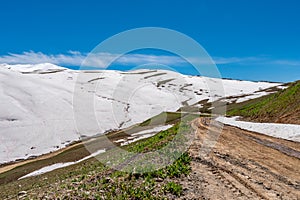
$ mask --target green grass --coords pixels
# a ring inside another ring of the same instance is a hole
[[[167,192],[169,192],[177,196],[181,196],[179,195],[181,194],[183,190],[181,185],[176,183],[172,181],[170,182],[169,182],[164,186],[164,190]]]
[[[182,186],[172,180],[188,174],[191,170],[190,165],[191,159],[186,152],[176,158],[175,162],[161,169],[152,171],[147,171],[143,173],[135,172],[114,171],[107,176],[92,180],[87,176],[81,176],[74,180],[74,182],[81,182],[80,186],[73,188],[71,196],[74,198],[86,198],[85,193],[87,191],[100,198],[109,199],[162,199],[168,195],[180,196],[182,193]],[[186,122],[182,123],[178,123],[169,129],[161,132],[151,138],[135,142],[125,147],[129,151],[137,153],[143,153],[160,150],[167,146],[170,141],[174,140],[180,130],[181,132],[190,131],[190,128]]]
[[[25,175],[31,172],[46,166],[56,163],[76,161],[84,157],[89,155],[90,153],[82,143],[77,146],[75,146],[70,149],[63,152],[51,158],[37,161],[20,166],[14,169],[0,174],[0,185],[8,183],[14,181],[20,177]],[[179,113],[165,112],[145,121],[141,124],[122,131],[117,131],[109,133],[107,136],[111,141],[119,139],[125,137],[129,134],[137,132],[151,128],[152,126],[163,125],[166,123],[175,123],[185,116]],[[106,144],[101,144],[101,136],[96,138],[89,146],[90,149],[94,148],[95,145],[95,151],[101,145],[104,149]]]
[[[171,164],[158,170],[142,172],[130,172],[114,171],[108,178],[106,177],[99,180],[101,184],[98,186],[102,192],[100,196],[111,199],[162,199],[168,195],[179,196],[182,194],[182,186],[172,180],[175,180],[190,173],[191,169],[190,165],[191,159],[187,152],[179,155],[173,152],[172,156],[179,157]],[[129,151],[137,153],[145,153],[164,149],[168,145],[170,141],[174,141],[179,135],[179,141],[184,142],[186,141],[177,133],[184,135],[187,131],[191,131],[191,129],[187,122],[196,117],[194,116],[189,116],[183,121],[185,122],[175,124],[172,128],[161,132],[150,138],[135,142],[125,147]],[[90,186],[86,186],[92,190]]]
[[[152,126],[158,125],[162,125],[171,123],[176,122],[181,119],[181,118],[185,116],[185,114],[170,112],[164,112],[147,120],[141,123],[140,126],[145,126],[154,125]]]
[[[144,153],[156,151],[160,151],[176,158],[174,162],[162,168],[151,171],[138,171],[130,172],[113,170],[105,166],[99,161],[94,158],[88,160],[81,163],[47,173],[42,175],[8,183],[0,186],[0,195],[4,198],[16,198],[16,194],[22,190],[28,191],[28,199],[37,199],[45,195],[53,198],[68,199],[72,199],[76,198],[85,199],[92,196],[96,199],[157,199],[174,198],[182,194],[182,186],[178,183],[180,178],[189,174],[191,170],[190,165],[191,159],[188,153],[179,151],[169,152],[168,148],[174,144],[178,144],[186,141],[185,134],[191,131],[189,124],[191,120],[197,117],[196,115],[186,115],[181,122],[177,122],[172,128],[161,132],[150,138],[140,140],[123,148],[133,153]],[[181,115],[175,114],[168,115],[170,121],[178,120]],[[108,151],[101,155],[110,157],[113,152],[113,148],[112,151]],[[60,156],[69,154],[65,153]],[[80,146],[75,149],[80,149]]]
[[[265,120],[269,120],[279,118],[284,116],[296,114],[300,109],[300,81],[291,84],[288,88],[273,94],[251,101],[241,104],[237,104],[234,109],[230,109],[227,113],[227,115],[232,116],[241,116],[252,119]]]

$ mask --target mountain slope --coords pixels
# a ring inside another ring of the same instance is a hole
[[[175,112],[184,105],[193,105],[197,108],[203,107],[206,102],[211,102],[223,97],[219,95],[215,96],[208,86],[213,84],[216,90],[222,89],[216,83],[218,79],[183,75],[174,72],[161,70],[140,70],[129,72],[124,72],[107,70],[97,71],[76,71],[45,63],[36,65],[0,65],[0,140],[3,145],[0,146],[0,163],[22,159],[47,153],[64,147],[73,141],[77,141],[83,136],[92,136],[112,130],[118,130],[144,121],[164,111]],[[221,80],[226,97],[233,97],[235,101],[243,101],[268,94],[265,90],[271,87],[281,87],[279,83],[255,82],[231,80]],[[84,131],[79,131],[74,119],[74,89],[76,85],[78,91],[77,96],[84,107],[75,114],[84,120],[79,124],[84,126]],[[84,109],[90,104],[84,100],[92,98],[93,110]],[[97,123],[93,123],[91,117],[96,118]],[[77,80],[80,75],[85,79]]]
[[[129,173],[116,171],[105,166],[96,159],[91,158],[80,163],[52,171],[48,173],[15,181],[0,185],[0,196],[4,199],[109,199],[279,199],[298,199],[300,194],[299,189],[300,185],[299,168],[300,144],[298,143],[271,137],[246,131],[226,125],[216,144],[208,156],[201,156],[200,152],[202,148],[203,140],[211,136],[207,130],[211,128],[207,126],[210,118],[199,118],[192,121],[192,126],[195,131],[196,138],[187,153],[183,154],[178,160],[164,168],[146,173]],[[136,142],[124,147],[129,151],[138,152],[150,152],[162,147],[172,140],[177,133],[179,124],[150,138]],[[191,128],[183,124],[187,132]],[[107,154],[110,156],[119,154]],[[6,174],[0,174],[3,178]]]
[[[242,103],[237,105],[228,112],[228,115],[235,115],[242,116],[250,120],[261,122],[268,122],[287,123],[300,124],[300,81],[290,83],[289,87],[283,90],[276,93],[265,96],[258,99],[247,102]]]

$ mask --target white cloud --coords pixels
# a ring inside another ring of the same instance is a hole
[[[243,64],[248,63],[261,62],[266,60],[266,58],[262,57],[226,57],[228,58],[222,57],[214,57],[214,59],[212,60],[214,60],[216,64],[223,64],[238,63]]]
[[[274,60],[272,63],[275,65],[279,65],[294,66],[300,66],[300,61],[298,60]]]
[[[215,57],[214,60],[216,64],[234,64],[234,63],[242,65],[257,65],[276,66],[299,66],[300,68],[300,60],[296,60],[280,59],[275,59],[263,56],[258,56],[256,57],[230,57],[226,58],[222,57]]]
[[[85,56],[81,54],[77,54],[73,52],[71,52],[67,54],[47,55],[40,52],[35,52],[31,51],[29,52],[23,52],[22,54],[18,54],[10,53],[7,55],[0,56],[0,63],[17,64],[32,64],[47,63],[51,63],[61,65],[67,65],[71,66],[72,65],[76,66],[81,63]]]
[[[50,63],[58,65],[67,66],[83,66],[104,68],[114,58],[120,56],[115,54],[105,53],[101,53],[91,54],[81,53],[77,51],[70,51],[66,54],[58,54],[54,55],[52,54],[48,55],[40,52],[35,52],[31,51],[29,52],[23,52],[22,54],[18,54],[10,53],[7,55],[0,56],[0,63],[15,64],[29,64]],[[116,64],[129,65],[138,65],[148,63],[157,63],[165,65],[181,65],[185,63],[185,61],[179,57],[175,56],[154,55],[132,54],[128,54],[123,56],[116,60]],[[89,55],[88,59],[84,59]]]
[[[10,53],[9,54],[0,56],[0,63],[15,64],[29,64],[50,63],[63,66],[79,66],[92,67],[105,68],[110,62],[114,58],[119,55],[108,53],[99,53],[89,54],[83,53],[76,51],[70,51],[65,54],[46,54],[39,52],[28,51],[30,52],[24,52],[20,54]],[[145,64],[156,63],[169,66],[186,66],[186,61],[178,56],[162,55],[131,54],[127,54],[120,57],[115,61],[116,64],[125,65],[140,65]],[[250,65],[260,64],[271,65],[294,66],[300,66],[300,60],[287,60],[271,59],[266,57],[258,56],[256,57],[214,57],[213,60],[217,65],[228,64],[244,64]],[[210,63],[210,59],[192,58],[188,58],[200,64],[205,64]],[[85,59],[88,55],[89,59]]]

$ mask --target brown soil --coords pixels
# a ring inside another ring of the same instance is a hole
[[[279,113],[274,116],[270,116],[265,114],[251,117],[241,117],[246,121],[251,121],[263,123],[265,122],[268,123],[276,123],[295,124],[300,124],[300,109],[298,108],[296,108],[286,113]]]
[[[17,162],[13,162],[6,164],[5,163],[2,167],[0,164],[0,174],[13,169],[20,166],[30,163],[35,162],[37,161],[51,158],[61,153],[66,151],[79,145],[81,145],[81,143],[76,143],[76,144],[68,146],[59,150],[42,155],[32,159],[27,159]]]
[[[295,109],[285,114],[281,114],[283,115],[273,117],[273,118],[266,116],[259,121],[264,122],[272,122],[279,123],[296,124],[300,124],[300,109]]]
[[[192,157],[192,171],[190,175],[180,182],[184,189],[184,194],[180,199],[300,199],[300,143],[279,139],[243,130],[229,126],[224,126],[223,130],[215,146],[207,156],[199,155],[204,138],[210,137],[206,130],[213,129],[206,126],[208,119],[202,118],[194,121],[193,124],[196,129],[197,138],[189,150]]]
[[[191,166],[192,170],[190,174],[179,178],[174,181],[183,185],[183,195],[178,199],[209,199],[213,200],[228,199],[300,199],[300,143],[285,140],[271,137],[229,126],[224,126],[221,135],[214,130],[220,126],[216,122],[214,126],[207,126],[210,122],[210,118],[200,118],[192,121],[192,126],[195,130],[196,134],[196,139],[190,147],[189,152],[192,158]],[[206,152],[203,143],[213,138],[217,139],[215,146],[205,155],[198,152]],[[32,180],[41,181],[38,176]],[[16,184],[16,188],[21,183],[18,182],[9,184]],[[6,187],[1,187],[6,189],[12,187],[9,185]]]

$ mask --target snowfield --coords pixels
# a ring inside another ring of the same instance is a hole
[[[14,65],[0,64],[0,163],[3,163],[39,155],[62,148],[73,141],[79,140],[82,136],[92,136],[96,134],[102,134],[108,131],[127,127],[145,120],[164,111],[176,111],[183,105],[193,105],[202,100],[214,101],[224,97],[219,91],[224,91],[226,97],[233,97],[240,102],[251,98],[255,98],[259,95],[265,95],[269,92],[259,91],[272,87],[282,87],[277,83],[257,82],[228,80],[182,75],[174,72],[161,70],[139,70],[130,72],[110,71],[75,71],[47,63],[34,65]],[[73,101],[79,103],[82,107],[74,107]],[[223,83],[224,90],[217,82]],[[79,120],[81,124],[75,124]],[[74,87],[76,92],[74,97]],[[201,107],[201,103],[196,106]],[[96,121],[91,119],[95,117]]]
[[[233,126],[250,131],[251,131],[267,135],[278,138],[280,138],[293,141],[300,142],[300,125],[290,124],[269,123],[259,123],[243,121],[238,121],[238,117],[230,117],[232,118],[224,117],[217,117],[216,120],[225,124]]]

